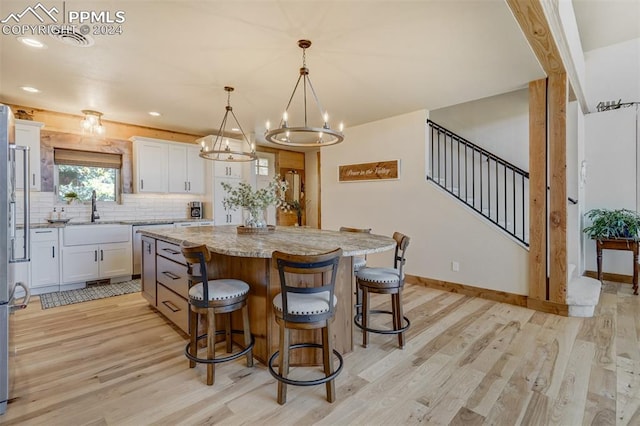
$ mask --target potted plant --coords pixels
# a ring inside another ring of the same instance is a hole
[[[584,215],[592,221],[591,225],[584,228],[583,231],[592,239],[598,240],[603,239],[637,239],[640,231],[640,216],[637,212],[626,209],[608,210],[610,209],[592,209]]]
[[[71,204],[74,201],[79,199],[79,197],[77,193],[73,191],[69,191],[64,194],[64,197],[67,202],[67,204]]]
[[[226,182],[221,182],[221,185],[228,195],[223,199],[223,206],[228,209],[235,210],[238,208],[243,208],[247,214],[243,224],[247,228],[267,228],[264,212],[267,207],[271,205],[278,207],[285,205],[284,196],[284,192],[287,186],[285,181],[281,181],[279,176],[275,176],[273,180],[264,188],[255,189],[246,182],[240,182],[235,187]]]

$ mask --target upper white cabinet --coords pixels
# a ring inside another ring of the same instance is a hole
[[[173,193],[189,193],[200,194],[205,192],[205,167],[204,160],[199,157],[199,146],[141,137],[131,137],[134,144],[135,167],[134,171],[135,187],[136,192]]]
[[[136,138],[132,138],[134,145],[135,167],[134,171],[135,185],[136,192],[167,192],[168,188],[167,170],[168,168],[168,145],[162,142],[144,138]]]
[[[204,160],[199,155],[200,147],[183,144],[171,144],[168,146],[169,160],[168,175],[169,181],[168,188],[168,192],[175,193],[195,193],[200,194],[205,192],[204,177],[205,179],[205,169]]]
[[[15,137],[16,145],[29,147],[29,164],[30,172],[28,178],[28,184],[31,191],[40,191],[41,187],[40,131],[44,124],[40,122],[16,119],[15,122]],[[24,186],[21,177],[23,174],[23,162],[22,158],[17,158],[16,165],[16,187],[23,190]]]

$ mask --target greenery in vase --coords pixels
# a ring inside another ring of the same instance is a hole
[[[266,187],[258,189],[254,189],[251,185],[243,181],[234,186],[225,181],[221,182],[222,187],[228,195],[223,198],[223,205],[226,209],[235,210],[239,208],[247,209],[252,217],[259,217],[260,213],[270,206],[273,205],[277,207],[281,207],[285,205],[284,194],[288,186],[286,181],[281,180],[278,174]]]
[[[606,209],[592,209],[584,215],[592,221],[591,225],[584,228],[583,232],[593,239],[637,238],[640,230],[640,215],[636,212],[631,210],[625,209],[610,210]]]

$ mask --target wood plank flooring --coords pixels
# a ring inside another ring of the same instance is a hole
[[[216,385],[205,386],[205,367],[190,369],[182,353],[186,338],[149,307],[138,293],[42,311],[37,300],[13,317],[13,387],[7,413],[0,417],[0,423],[25,425],[262,424],[390,425],[419,423],[433,425],[640,425],[640,297],[632,295],[630,285],[606,283],[594,319],[564,318],[523,308],[412,285],[405,287],[404,308],[412,323],[404,351],[396,348],[393,336],[372,335],[369,349],[360,347],[361,333],[356,331],[356,350],[345,358],[345,368],[336,380],[337,402],[326,403],[324,386],[289,388],[287,405],[279,406],[276,401],[276,383],[262,363],[248,369],[241,359],[216,366]],[[316,375],[315,369],[293,369],[298,378]],[[371,297],[374,305],[388,304],[388,295]]]

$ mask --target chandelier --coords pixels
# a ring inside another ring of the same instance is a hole
[[[204,139],[201,143],[202,145],[199,156],[208,159],[218,161],[228,161],[232,162],[245,161],[252,161],[258,159],[255,150],[255,145],[251,143],[247,137],[233,111],[233,109],[230,105],[230,95],[234,88],[226,85],[224,89],[227,93],[227,104],[225,113],[220,127],[215,138],[209,142]],[[225,131],[229,113],[237,125],[232,130],[236,128],[241,132],[243,145],[246,144],[248,149],[246,151],[242,148],[231,147]]]
[[[91,110],[82,110],[84,117],[81,122],[81,126],[84,132],[87,132],[91,134],[104,135],[106,131],[105,127],[101,121],[101,117],[103,113],[97,111]]]
[[[327,112],[322,107],[311,82],[309,75],[309,70],[306,65],[306,49],[311,46],[311,41],[307,40],[298,40],[298,46],[303,49],[303,64],[299,71],[299,76],[287,105],[280,121],[279,127],[270,130],[270,122],[266,123],[265,139],[270,142],[280,145],[298,147],[323,146],[333,145],[342,142],[344,139],[342,122],[339,127],[339,131],[333,130],[329,125],[329,117]],[[289,109],[294,98],[297,90],[302,85],[302,96],[303,110],[301,115],[305,118],[302,125],[291,125],[290,120],[292,118]],[[309,91],[312,95],[318,110],[321,124],[310,125],[308,121],[307,100],[307,94]]]

